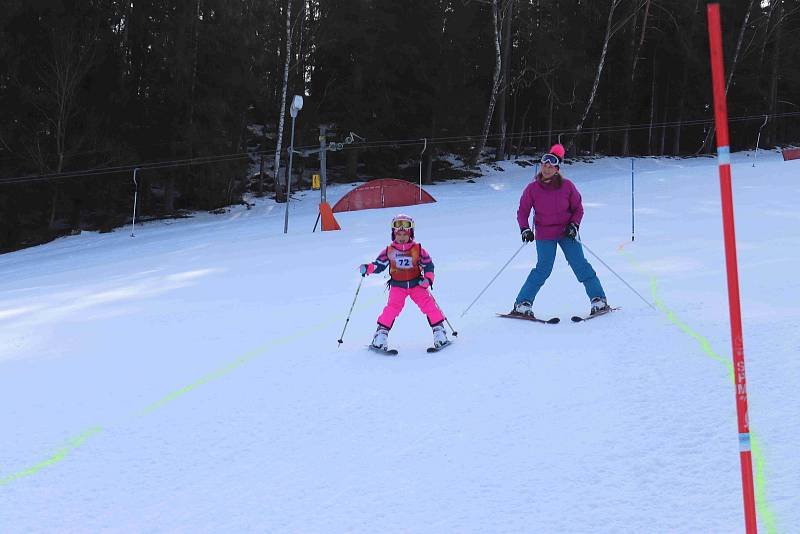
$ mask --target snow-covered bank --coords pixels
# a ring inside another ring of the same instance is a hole
[[[709,158],[636,160],[636,242],[630,243],[630,160],[609,158],[563,168],[582,193],[587,212],[580,230],[587,245],[649,299],[655,281],[659,299],[724,361],[716,359],[663,313],[653,311],[592,258],[611,301],[622,311],[586,324],[569,324],[568,316],[589,309],[585,295],[561,256],[533,308],[544,316],[562,316],[559,326],[500,320],[493,314],[508,310],[536,255],[527,247],[464,318],[458,316],[520,245],[515,216],[517,200],[532,171],[514,164],[475,180],[426,187],[438,203],[402,208],[417,219],[417,237],[436,263],[435,295],[460,335],[455,345],[438,355],[425,354],[431,335],[425,320],[409,302],[389,337],[402,355],[387,359],[364,350],[386,296],[380,276],[366,279],[341,348],[336,343],[358,282],[357,264],[373,259],[388,240],[392,209],[337,214],[342,232],[313,233],[317,195],[309,192],[291,206],[290,236],[283,236],[283,207],[262,201],[253,209],[143,225],[132,240],[126,232],[80,235],[0,257],[0,424],[4,430],[0,458],[0,525],[7,531],[513,532],[743,532],[734,390],[725,361],[730,359],[727,299],[716,161]],[[762,451],[765,491],[759,504],[761,531],[794,532],[800,524],[800,460],[795,450],[800,437],[799,282],[792,275],[800,247],[800,163],[762,152],[754,169],[751,154],[734,154],[733,176],[751,422]],[[351,187],[337,185],[327,191],[333,202]]]

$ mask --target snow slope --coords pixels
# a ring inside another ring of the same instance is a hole
[[[222,215],[200,214],[190,220],[152,223],[107,234],[84,234],[0,257],[0,532],[541,532],[556,533],[647,532],[744,532],[734,388],[729,372],[730,345],[717,168],[715,159],[636,159],[636,241],[631,243],[630,159],[607,158],[564,168],[583,194],[586,212],[581,230],[584,243],[651,302],[657,299],[661,309],[651,309],[590,255],[612,303],[623,307],[619,313],[582,324],[570,324],[568,316],[588,311],[588,299],[559,252],[554,272],[533,306],[538,315],[563,317],[560,325],[541,325],[495,318],[494,313],[508,311],[536,255],[526,246],[464,318],[459,315],[521,245],[515,219],[516,202],[532,171],[510,162],[474,181],[427,186],[437,203],[401,209],[417,219],[417,237],[436,263],[435,296],[459,334],[456,343],[441,354],[425,354],[432,336],[424,318],[410,301],[389,336],[401,356],[390,359],[365,350],[386,297],[382,276],[366,278],[341,348],[336,345],[359,280],[357,264],[373,259],[388,242],[388,222],[396,209],[337,214],[342,232],[313,233],[317,193],[304,193],[291,206],[290,235],[283,236],[283,207],[266,201]],[[759,526],[763,532],[800,532],[799,392],[800,282],[794,274],[800,253],[800,164],[762,153],[753,169],[751,153],[734,154],[733,177],[751,424],[757,446]],[[352,186],[333,186],[328,195],[334,202]]]

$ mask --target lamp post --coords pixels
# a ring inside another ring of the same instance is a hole
[[[299,95],[294,95],[290,109],[290,113],[292,120],[292,127],[289,152],[289,163],[287,173],[287,190],[286,199],[285,218],[284,233],[288,233],[288,226],[289,206],[290,198],[291,180],[293,149],[295,126],[295,120],[298,113],[303,106],[303,97]]]

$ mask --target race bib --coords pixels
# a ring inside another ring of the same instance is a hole
[[[398,270],[409,270],[414,268],[413,264],[413,260],[411,256],[396,254],[395,257],[395,263]]]

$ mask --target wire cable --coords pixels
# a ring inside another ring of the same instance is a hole
[[[27,175],[4,178],[0,178],[0,185],[13,184],[34,183],[132,172],[137,168],[141,171],[236,161],[275,153],[273,149],[260,151],[244,152],[162,161],[134,163],[116,166],[36,175]],[[643,130],[651,128],[685,127],[707,125],[711,125],[715,122],[713,118],[624,125],[614,125],[575,129],[529,130],[505,135],[508,140],[569,134],[604,134]],[[408,147],[424,143],[417,137],[408,139],[366,141],[343,146],[340,150],[357,150]],[[729,118],[729,122],[734,123],[762,120],[766,117],[773,119],[800,117],[800,111],[782,113],[750,115]],[[441,145],[473,143],[480,135],[461,135],[433,138],[428,138],[428,144]],[[317,144],[294,148],[298,151],[318,148]],[[486,139],[494,141],[502,138],[502,134],[490,134]]]

